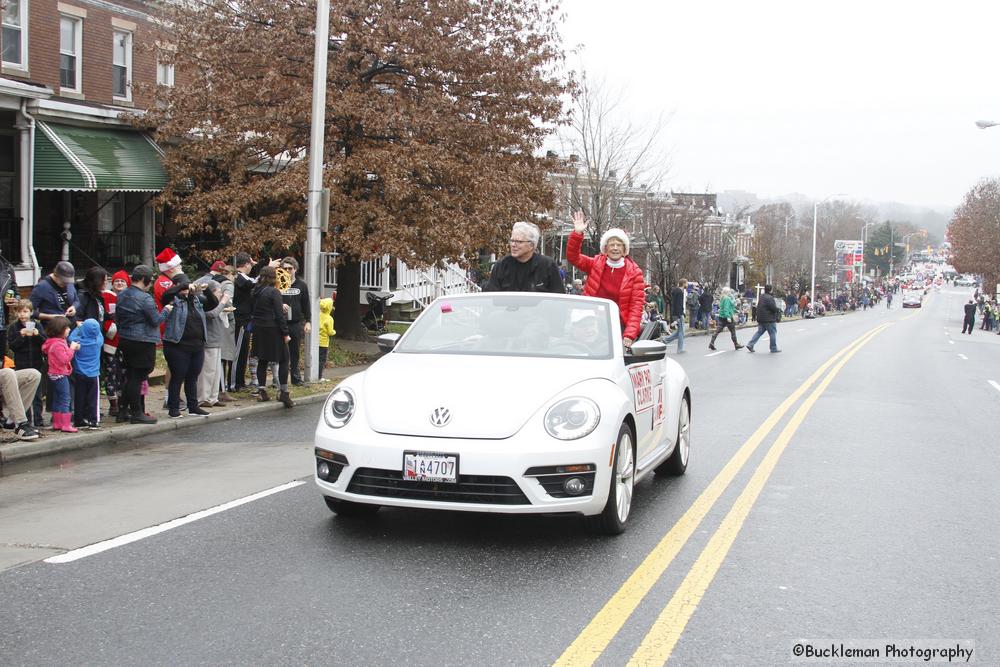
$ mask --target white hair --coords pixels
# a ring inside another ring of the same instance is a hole
[[[540,237],[540,231],[538,226],[532,223],[521,221],[514,223],[511,234],[518,233],[524,236],[526,240],[533,244],[537,248]]]

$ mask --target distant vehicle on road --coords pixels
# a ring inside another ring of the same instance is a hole
[[[372,515],[382,506],[502,513],[584,515],[595,531],[610,534],[622,533],[630,516],[634,484],[652,472],[679,475],[685,473],[689,458],[691,394],[688,377],[680,365],[665,356],[666,346],[657,340],[636,341],[628,354],[622,345],[617,304],[609,300],[577,296],[528,293],[483,293],[439,298],[428,307],[405,333],[380,335],[379,344],[387,353],[367,370],[349,377],[328,396],[315,435],[315,480],[330,510],[344,516]]]
[[[902,307],[905,308],[918,308],[922,307],[923,291],[913,290],[903,292]]]
[[[955,281],[955,286],[975,286],[978,284],[974,277],[968,276],[959,276]]]

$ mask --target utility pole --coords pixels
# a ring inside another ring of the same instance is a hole
[[[319,308],[315,305],[320,294],[321,226],[329,211],[320,210],[326,200],[323,196],[323,167],[327,71],[329,20],[330,5],[329,0],[318,0],[314,52],[314,68],[310,142],[307,223],[304,258],[305,280],[314,303],[311,309],[310,332],[305,335],[305,379],[310,382],[318,378],[318,360]]]

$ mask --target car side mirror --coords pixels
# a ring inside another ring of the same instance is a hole
[[[627,351],[625,357],[626,364],[641,361],[652,361],[661,359],[665,357],[667,348],[666,344],[658,340],[643,340],[633,342],[629,352]]]
[[[401,334],[397,333],[386,333],[378,336],[377,339],[377,345],[380,351],[384,353],[392,351],[401,337]]]

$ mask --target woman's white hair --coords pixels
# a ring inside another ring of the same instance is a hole
[[[540,237],[540,230],[538,226],[532,223],[521,221],[514,223],[511,234],[518,233],[525,237],[524,238],[537,248]]]

